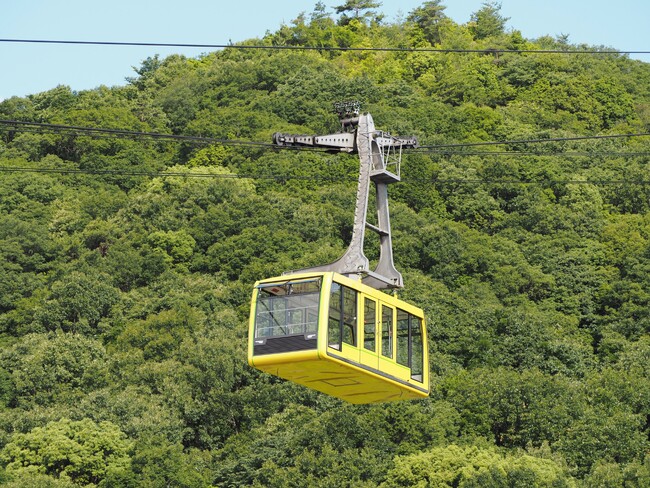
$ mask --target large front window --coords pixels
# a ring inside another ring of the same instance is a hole
[[[316,333],[318,328],[318,313],[320,298],[321,283],[320,279],[290,281],[286,282],[260,285],[258,291],[255,325],[255,338],[263,338]]]

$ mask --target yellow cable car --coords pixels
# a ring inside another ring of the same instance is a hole
[[[399,165],[402,148],[417,146],[416,138],[397,138],[376,129],[371,114],[360,114],[357,103],[344,103],[336,106],[344,133],[316,136],[275,133],[274,140],[278,146],[309,146],[360,154],[360,168],[353,231],[349,248],[340,259],[327,265],[314,267],[257,282],[253,293],[249,329],[248,362],[253,367],[353,403],[369,403],[427,397],[429,392],[429,378],[426,330],[423,311],[379,290],[388,288],[397,289],[403,286],[402,279],[393,262],[387,191],[387,185],[399,181]],[[378,233],[380,246],[378,263],[374,271],[369,270],[369,260],[364,254],[364,233],[366,228]],[[375,186],[377,221],[371,224],[366,218],[371,181]]]
[[[355,280],[334,272],[304,272],[263,280],[256,283],[253,294],[249,328],[248,361],[251,366],[341,399],[358,404],[428,397],[429,381],[426,329],[422,310]]]

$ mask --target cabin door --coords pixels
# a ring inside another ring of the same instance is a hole
[[[357,307],[358,301],[358,295],[356,291],[333,281],[330,299],[329,315],[328,324],[328,353],[358,363],[359,361],[359,324]]]
[[[379,328],[378,313],[378,305],[376,301],[368,297],[363,297],[360,307],[360,315],[362,318],[360,330],[362,337],[360,340],[360,361],[362,365],[369,367],[375,370],[379,369],[379,354],[378,350],[379,344],[378,326]]]

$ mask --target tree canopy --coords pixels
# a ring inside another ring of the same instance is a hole
[[[382,18],[380,2],[346,1],[330,12],[322,2],[275,31],[196,58],[150,56],[123,85],[76,92],[65,86],[0,102],[0,119],[42,124],[34,126],[0,125],[0,481],[7,486],[122,486],[393,487],[397,486],[592,487],[641,487],[650,485],[650,186],[650,65],[599,47],[569,45],[566,38],[525,39],[500,13],[500,4],[488,1],[463,24],[447,18],[443,1],[428,1],[394,22]],[[389,189],[395,261],[406,283],[399,296],[426,311],[433,391],[428,400],[353,406],[249,368],[244,351],[253,282],[290,270],[332,262],[342,255],[351,237],[358,165],[355,155],[269,148],[274,131],[324,135],[340,130],[332,102],[357,99],[382,131],[418,138],[421,148],[404,152],[400,182]],[[65,125],[128,131],[128,135],[64,130]]]

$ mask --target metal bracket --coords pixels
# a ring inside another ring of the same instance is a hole
[[[418,142],[414,137],[398,138],[384,132],[375,130],[374,122],[370,114],[359,115],[357,106],[351,108],[346,106],[336,107],[344,129],[354,127],[354,133],[347,132],[322,136],[312,136],[277,133],[273,135],[274,144],[285,146],[311,146],[328,148],[336,152],[342,151],[359,154],[360,163],[353,231],[351,241],[347,250],[341,258],[331,264],[291,271],[332,271],[355,278],[360,278],[362,282],[376,289],[403,288],[403,278],[394,266],[387,189],[388,184],[400,181],[401,149],[416,147]],[[380,246],[380,253],[377,267],[371,271],[369,261],[363,251],[366,228],[379,234]],[[371,180],[374,184],[376,192],[377,226],[366,222]]]

